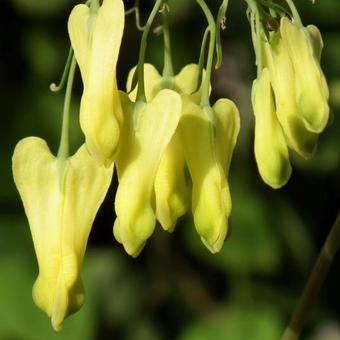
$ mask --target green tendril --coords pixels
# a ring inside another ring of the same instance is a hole
[[[138,30],[143,31],[145,28],[145,26],[142,26],[140,23],[140,19],[139,4],[140,0],[136,0],[134,6],[125,12],[125,14],[126,16],[131,14],[134,13],[135,13],[135,24]]]
[[[57,157],[65,159],[69,156],[69,116],[71,97],[75,71],[76,65],[76,59],[73,54],[70,64],[67,82],[64,102],[63,111],[62,129],[60,142]]]
[[[142,36],[140,50],[139,55],[139,59],[137,68],[138,76],[138,87],[136,101],[141,101],[146,102],[145,90],[144,83],[144,67],[145,53],[147,45],[147,38],[149,34],[152,24],[154,20],[163,1],[164,0],[157,0],[151,12],[144,29]]]
[[[210,97],[210,79],[211,79],[213,59],[215,50],[216,36],[216,25],[213,17],[206,3],[202,0],[195,0],[199,5],[203,11],[205,15],[208,22],[210,37],[208,54],[206,70],[206,75],[203,80],[203,84],[201,102],[201,107],[210,107],[209,95]]]
[[[67,60],[65,65],[63,73],[60,81],[58,85],[55,83],[51,83],[49,87],[50,91],[56,93],[60,92],[63,88],[66,82],[67,77],[71,62],[73,55],[73,51],[72,47],[70,47]]]

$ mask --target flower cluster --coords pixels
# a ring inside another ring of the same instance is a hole
[[[229,169],[240,126],[239,113],[236,106],[231,100],[223,98],[210,105],[210,80],[214,55],[219,53],[219,34],[216,25],[228,2],[224,0],[216,22],[203,0],[197,0],[208,21],[209,45],[205,68],[206,33],[203,39],[200,62],[186,65],[176,76],[172,70],[167,20],[168,6],[165,0],[157,0],[144,29],[142,37],[138,64],[128,75],[126,93],[117,89],[116,68],[124,27],[125,10],[122,0],[92,0],[74,7],[68,20],[68,29],[74,55],[69,67],[61,142],[57,156],[52,155],[45,141],[36,137],[25,138],[17,144],[13,157],[13,175],[27,215],[38,261],[39,274],[33,288],[33,298],[36,304],[50,316],[54,330],[61,330],[66,317],[80,308],[84,299],[80,273],[89,233],[97,212],[106,194],[115,168],[119,183],[114,202],[116,217],[113,228],[114,237],[121,243],[128,254],[135,257],[139,254],[152,234],[158,221],[163,229],[171,232],[181,216],[191,208],[195,227],[204,245],[214,254],[220,250],[227,234],[232,203],[228,182]],[[322,42],[319,31],[313,25],[305,28],[283,16],[278,30],[267,32],[259,18],[255,0],[249,0],[254,43],[257,55],[258,79],[254,82],[252,95],[255,117],[255,154],[261,176],[271,187],[279,187],[286,183],[291,173],[288,151],[288,146],[305,158],[311,157],[314,151],[318,135],[326,126],[329,114],[327,85],[319,65]],[[80,107],[80,125],[85,137],[85,142],[72,157],[68,151],[68,110],[76,61],[79,66],[83,84],[83,91]],[[154,18],[160,11],[163,15],[164,47],[165,54],[163,74],[159,73],[153,65],[144,62],[146,40]]]
[[[274,188],[278,188],[286,184],[291,175],[288,147],[293,150],[304,159],[310,159],[314,154],[319,135],[325,128],[329,120],[328,91],[327,83],[320,67],[320,60],[323,44],[320,32],[317,27],[312,25],[304,28],[298,19],[292,20],[286,17],[281,17],[277,31],[266,32],[263,25],[259,24],[255,29],[254,37],[258,55],[258,77],[254,82],[252,90],[252,99],[255,117],[255,143],[254,147],[256,160],[261,177],[269,185]]]

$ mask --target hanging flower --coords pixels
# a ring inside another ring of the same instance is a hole
[[[292,62],[285,44],[279,32],[275,32],[270,37],[269,42],[264,42],[265,60],[269,71],[272,88],[274,92],[276,112],[277,117],[284,133],[287,145],[305,159],[309,159],[313,156],[318,140],[318,134],[312,132],[307,129],[304,123],[300,107],[297,98],[295,83],[295,73]]]
[[[13,157],[13,173],[15,182],[23,202],[25,210],[29,223],[39,267],[39,275],[33,287],[33,298],[36,304],[50,316],[53,328],[58,331],[62,329],[64,319],[70,314],[75,312],[82,306],[84,299],[84,294],[80,278],[80,273],[84,254],[90,230],[96,214],[104,198],[110,184],[113,168],[99,167],[88,153],[84,145],[73,156],[66,159],[53,156],[44,140],[36,137],[29,137],[20,141],[16,146]]]
[[[80,115],[80,124],[86,139],[86,145],[90,153],[99,163],[108,166],[112,163],[119,137],[119,127],[122,123],[122,114],[116,79],[116,67],[124,25],[124,5],[122,0],[104,0],[102,6],[97,10],[81,4],[74,7],[69,18],[68,28],[71,41],[80,69],[84,86],[84,92],[81,100]]]
[[[289,180],[291,173],[291,169],[287,144],[283,132],[276,115],[276,111],[274,103],[274,99],[270,81],[270,76],[268,68],[264,68],[258,78],[254,81],[252,89],[252,101],[255,118],[255,140],[254,144],[255,156],[259,172],[264,182],[274,188],[282,187]]]
[[[171,231],[174,229],[178,218],[187,212],[189,205],[189,199],[188,188],[185,177],[185,159],[183,147],[177,129],[171,140],[162,157],[157,173],[154,186],[156,203],[156,214],[157,218],[164,230]],[[162,77],[154,66],[150,64],[144,64],[145,86],[145,92],[147,100],[151,100],[163,88],[170,88],[180,94],[184,93],[191,94],[196,91],[199,71],[198,65],[194,64],[187,65],[175,76],[166,78]],[[127,90],[131,99],[134,100],[137,92],[137,86],[131,91],[136,66],[129,73],[127,83]],[[200,90],[194,94],[195,99],[199,102],[200,96]]]
[[[114,234],[117,240],[122,243],[127,253],[133,256],[137,256],[154,230],[156,219],[154,208],[154,184],[156,175],[162,156],[176,129],[179,120],[181,109],[181,100],[179,95],[172,90],[164,89],[157,93],[155,97],[146,103],[140,101],[132,102],[126,94],[122,93],[121,97],[124,115],[124,120],[118,152],[115,162],[117,169],[119,184],[116,195],[115,206],[117,218],[114,224]]]
[[[308,130],[315,133],[319,133],[323,131],[327,124],[329,119],[329,109],[328,102],[329,94],[327,84],[324,76],[320,67],[319,61],[322,47],[322,41],[320,33],[314,25],[309,28],[301,27],[287,18],[283,17],[280,24],[280,31],[285,49],[288,51],[295,73],[295,84],[296,96],[303,121]]]
[[[186,160],[192,180],[192,210],[194,218],[194,223],[202,241],[212,253],[218,252],[222,246],[228,230],[228,221],[231,211],[231,198],[227,179],[233,150],[236,143],[240,125],[238,110],[233,102],[227,99],[219,99],[212,108],[208,107],[202,108],[189,95],[182,95],[183,109],[179,127]]]

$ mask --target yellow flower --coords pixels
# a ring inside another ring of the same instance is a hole
[[[115,162],[117,169],[119,184],[116,195],[115,206],[117,218],[114,224],[114,234],[117,240],[122,243],[127,253],[136,257],[142,249],[146,241],[151,235],[154,229],[156,220],[154,208],[154,182],[161,158],[177,127],[181,110],[181,100],[179,94],[171,90],[165,89],[158,92],[156,96],[147,103],[138,101],[134,104],[125,93],[121,93],[121,99],[124,115],[124,121],[117,155]]]
[[[176,130],[168,146],[164,152],[156,175],[154,187],[156,202],[156,214],[157,218],[164,230],[171,231],[173,230],[179,217],[185,214],[188,209],[189,204],[188,195],[188,190],[185,177],[185,159],[183,151],[183,146]],[[146,99],[152,100],[163,87],[170,88],[180,94],[185,93],[190,94],[196,91],[198,74],[198,65],[194,64],[186,65],[176,76],[167,78],[162,77],[153,65],[149,64],[144,64],[145,85]],[[127,82],[127,91],[131,90],[136,67],[130,71]],[[137,91],[137,86],[129,93],[129,97],[134,101]],[[199,102],[200,94],[200,90],[194,96]]]
[[[228,228],[228,220],[231,210],[231,199],[227,180],[232,153],[235,145],[240,126],[238,110],[232,101],[225,99],[218,100],[213,107],[201,108],[189,95],[182,94],[183,109],[179,129],[186,160],[192,180],[192,208],[195,226],[203,242],[212,253],[218,252],[222,247]]]
[[[286,184],[291,174],[291,168],[289,160],[289,155],[287,146],[283,132],[276,115],[273,94],[270,81],[269,69],[264,67],[259,78],[254,81],[252,89],[252,100],[255,119],[255,142],[254,144],[255,156],[259,172],[264,182],[274,188],[278,188]]]
[[[99,163],[108,166],[112,163],[114,154],[119,138],[119,127],[122,123],[122,114],[116,79],[116,67],[124,25],[124,5],[122,0],[104,0],[102,5],[95,14],[89,7],[83,4],[78,5],[73,9],[69,18],[68,27],[71,41],[80,69],[84,86],[84,92],[81,100],[80,115],[80,125],[85,135],[87,148],[90,153]]]
[[[161,89],[165,88],[169,88],[179,93],[180,94],[184,93],[191,94],[196,91],[198,74],[199,69],[197,64],[189,64],[183,67],[179,73],[176,76],[168,78],[163,78],[156,68],[151,64],[146,63],[144,66],[145,88],[145,93],[147,100],[151,100]],[[132,91],[133,81],[135,74],[136,70],[136,66],[131,69],[128,75],[127,84],[127,90],[129,93],[129,97],[131,100],[135,100],[137,92],[137,85]],[[200,99],[201,92],[200,90],[192,95],[197,101],[199,97]],[[204,77],[205,72],[203,72]]]
[[[306,128],[302,118],[300,107],[298,103],[295,86],[295,74],[292,62],[289,55],[288,50],[283,41],[279,33],[274,33],[271,37],[270,41],[264,43],[264,49],[266,58],[266,64],[269,70],[271,83],[273,88],[275,98],[276,114],[279,122],[283,130],[287,144],[291,148],[307,160],[312,157],[316,148],[318,138],[317,134],[310,131]]]
[[[319,60],[321,52],[322,44],[321,36],[315,26],[312,26],[308,29],[301,27],[284,17],[281,19],[280,30],[284,45],[288,52],[295,72],[295,87],[297,100],[303,122],[307,129],[312,132],[317,133],[322,132],[328,123],[329,115],[328,96],[329,98],[327,83],[320,67]]]
[[[99,167],[88,153],[84,145],[77,151],[75,155],[66,159],[57,158],[52,155],[45,141],[36,137],[31,137],[21,140],[16,146],[13,157],[13,173],[15,182],[23,202],[25,210],[29,223],[39,267],[39,274],[33,288],[33,298],[36,304],[50,316],[53,328],[58,331],[62,329],[64,319],[70,314],[78,310],[83,303],[84,294],[80,278],[80,272],[87,241],[92,224],[98,209],[104,198],[112,177],[113,168]]]

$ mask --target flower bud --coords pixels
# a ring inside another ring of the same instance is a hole
[[[306,129],[302,119],[299,106],[296,98],[295,77],[293,66],[287,48],[278,33],[274,33],[271,38],[270,43],[266,42],[264,46],[266,61],[270,74],[270,78],[274,92],[275,98],[276,114],[285,136],[288,146],[307,160],[312,157],[316,148],[318,135]]]
[[[319,59],[321,47],[320,38],[317,38],[317,33],[314,28],[310,28],[312,36],[306,28],[300,27],[296,24],[291,22],[288,18],[281,18],[280,31],[285,47],[288,51],[290,58],[292,62],[295,74],[295,87],[297,100],[303,122],[308,130],[315,133],[321,133],[326,126],[329,118],[328,93],[328,88],[319,64]]]
[[[281,127],[276,116],[274,101],[270,80],[269,70],[264,67],[259,78],[254,81],[252,89],[252,101],[255,118],[255,141],[254,146],[255,156],[259,172],[264,182],[274,188],[278,188],[286,184],[291,174],[291,169],[288,150],[284,135]]]

